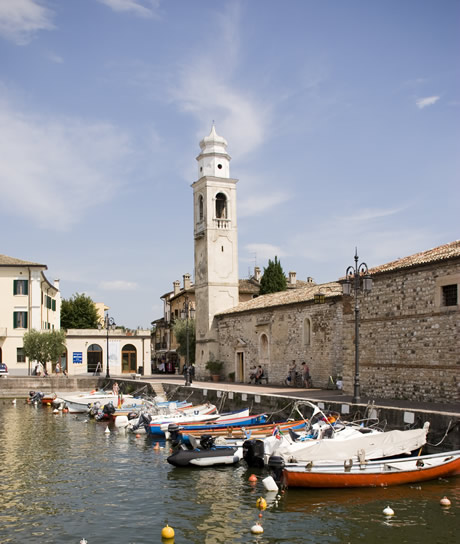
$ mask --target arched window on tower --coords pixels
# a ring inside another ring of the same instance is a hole
[[[204,217],[204,206],[203,197],[201,194],[199,197],[199,221],[202,221]]]
[[[226,196],[222,193],[218,193],[216,196],[216,218],[219,219],[227,219],[227,200]]]
[[[306,317],[304,321],[303,334],[304,342],[304,346],[310,346],[311,344],[311,321],[309,317]]]

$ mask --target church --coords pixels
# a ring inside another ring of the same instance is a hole
[[[351,394],[358,378],[363,396],[443,402],[458,402],[460,351],[458,287],[460,283],[460,241],[456,241],[368,270],[372,289],[350,295],[344,294],[344,278],[321,285],[306,282],[297,288],[240,301],[238,267],[237,180],[230,177],[230,160],[225,139],[218,135],[213,125],[210,134],[200,142],[201,151],[198,157],[198,179],[193,184],[195,283],[196,374],[198,378],[207,376],[206,363],[210,360],[223,361],[222,376],[234,375],[237,382],[248,382],[250,368],[262,364],[270,384],[283,384],[290,366],[294,363],[299,370],[303,361],[309,366],[314,386],[323,388],[338,377],[342,378],[344,391]],[[357,330],[355,297],[359,297],[360,307],[359,326]],[[357,339],[359,338],[359,367],[355,364]]]

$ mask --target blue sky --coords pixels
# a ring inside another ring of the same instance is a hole
[[[228,140],[232,177],[238,178],[239,274],[244,279],[256,264],[262,268],[277,254],[286,273],[296,270],[299,280],[312,276],[317,283],[337,279],[353,261],[355,248],[370,267],[459,239],[459,136],[460,130],[459,39],[460,3],[456,0],[357,1],[261,0],[0,0],[0,253],[48,265],[47,279],[60,278],[63,298],[83,292],[108,305],[116,322],[132,328],[145,327],[162,315],[161,295],[172,289],[172,282],[193,270],[192,184],[197,178],[198,142],[209,133],[214,119],[217,132]]]

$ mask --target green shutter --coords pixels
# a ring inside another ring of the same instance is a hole
[[[18,312],[14,312],[13,315],[13,328],[18,328],[17,324],[18,320]]]
[[[17,295],[18,291],[18,286],[17,288],[18,283],[17,285],[18,280],[14,280],[13,283],[13,294],[16,295]]]
[[[24,294],[27,295],[28,295],[28,282],[27,280],[23,280],[24,284]]]
[[[55,311],[56,311],[56,300],[53,299],[52,302],[52,310]]]

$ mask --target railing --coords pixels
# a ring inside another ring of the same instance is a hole
[[[230,223],[232,222],[228,219],[223,219],[219,218],[218,220],[217,218],[213,220],[214,224],[215,227],[219,229],[224,229],[228,230],[230,227]]]

